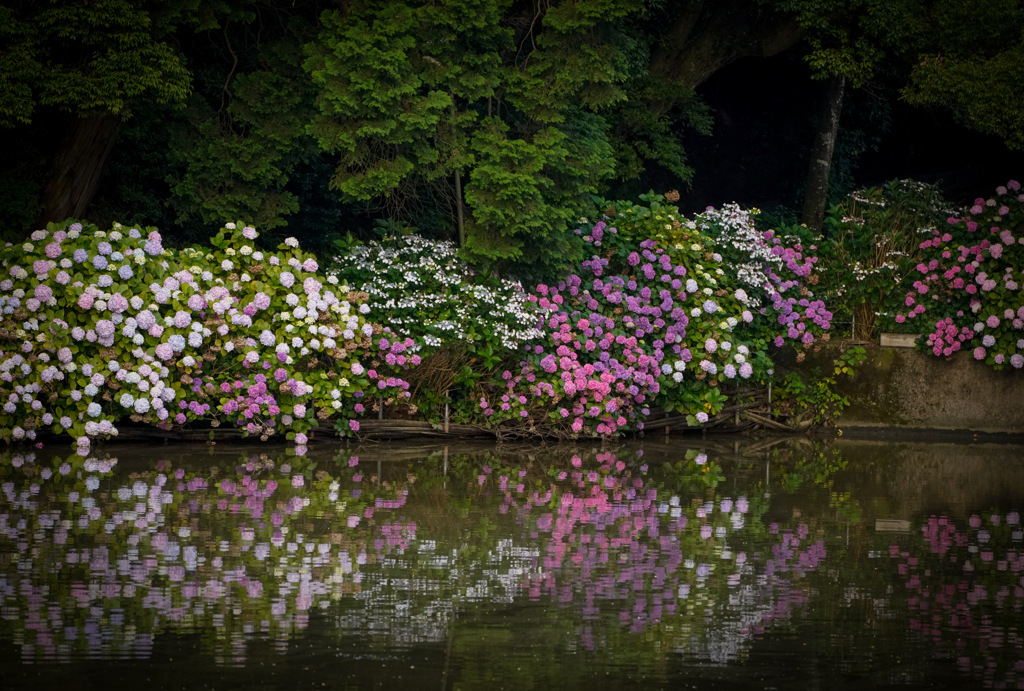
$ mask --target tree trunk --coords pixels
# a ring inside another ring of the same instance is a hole
[[[462,190],[460,171],[457,168],[454,173],[455,191],[455,198],[457,213],[458,243],[460,249],[465,249],[465,224],[463,203]]]
[[[828,82],[818,127],[817,137],[812,151],[802,215],[802,222],[815,231],[820,231],[826,209],[831,165],[838,132],[845,88],[845,77],[833,77]]]
[[[37,221],[40,226],[48,222],[81,217],[97,191],[102,174],[120,128],[121,120],[118,116],[109,114],[81,118],[76,121],[70,134],[57,155],[52,171],[50,181],[44,196],[43,210]]]

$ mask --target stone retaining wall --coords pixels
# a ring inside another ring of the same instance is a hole
[[[998,371],[974,360],[969,353],[961,352],[947,359],[907,348],[868,345],[868,360],[858,367],[852,379],[841,375],[838,379],[838,392],[849,398],[851,405],[843,412],[836,426],[841,429],[900,428],[969,431],[1002,434],[1024,434],[1024,371],[1008,367]],[[807,364],[820,366],[823,372],[829,370],[837,349],[830,347],[808,357]]]

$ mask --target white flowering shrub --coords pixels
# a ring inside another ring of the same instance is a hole
[[[390,330],[402,337],[409,337],[431,350],[455,343],[468,345],[472,351],[504,349],[513,352],[541,335],[537,327],[539,317],[518,281],[481,277],[459,258],[456,246],[449,241],[431,241],[414,233],[353,246],[342,256],[336,256],[327,272],[368,294],[372,308],[378,314],[386,315]]]
[[[946,218],[960,213],[945,200],[936,186],[909,180],[895,180],[883,186],[854,191],[841,203],[829,211],[824,220],[823,236],[817,240],[822,258],[820,292],[827,295],[840,321],[851,324],[850,335],[860,340],[873,340],[879,329],[904,331],[895,316],[903,313],[903,302],[923,252],[920,244],[946,225]]]

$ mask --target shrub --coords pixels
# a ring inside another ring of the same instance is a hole
[[[380,327],[367,322],[367,297],[320,273],[316,258],[302,253],[293,237],[269,253],[254,248],[255,228],[229,222],[211,241],[213,248],[190,247],[177,252],[164,248],[156,230],[114,226],[110,233],[79,223],[68,222],[35,231],[27,242],[6,246],[0,254],[0,306],[3,318],[0,335],[0,439],[32,439],[40,427],[74,436],[82,446],[94,437],[113,436],[122,417],[167,428],[203,420],[215,426],[227,422],[263,438],[281,431],[302,444],[315,419],[354,413],[360,398],[369,387],[401,393],[406,382],[367,369],[362,363],[377,354]]]
[[[963,217],[949,217],[946,227],[934,231],[920,244],[921,260],[915,267],[916,279],[904,297],[904,309],[896,318],[897,322],[919,325],[923,333],[918,343],[937,356],[949,356],[960,350],[969,350],[975,359],[1000,369],[1008,364],[1019,370],[1024,364],[1024,274],[1021,269],[1024,264],[1024,195],[1019,182],[1011,180],[1007,185],[998,187],[994,197],[977,199]]]
[[[721,385],[746,380],[771,368],[766,347],[792,340],[805,347],[829,326],[831,315],[803,283],[812,274],[815,258],[804,256],[799,245],[787,246],[771,232],[758,233],[750,215],[732,206],[687,220],[658,196],[648,195],[649,206],[618,203],[610,207],[605,219],[579,230],[594,252],[579,270],[554,286],[539,285],[532,297],[545,312],[545,342],[534,345],[517,369],[503,372],[503,380],[479,400],[479,419],[513,428],[539,421],[570,435],[589,434],[608,435],[630,426],[641,430],[652,405],[687,414],[691,424],[703,423],[725,405]],[[731,264],[715,249],[721,245],[737,260]]]
[[[727,387],[763,378],[772,367],[767,349],[789,342],[806,347],[830,327],[831,314],[812,293],[815,261],[798,241],[756,230],[752,215],[733,205],[688,219],[654,194],[643,205],[617,203],[604,219],[577,230],[592,253],[577,272],[554,285],[540,285],[527,295],[516,282],[473,275],[448,243],[434,244],[412,235],[354,248],[328,273],[290,237],[273,252],[255,248],[256,229],[230,222],[211,240],[212,248],[165,249],[156,230],[115,226],[109,233],[75,223],[52,225],[0,253],[0,310],[0,433],[4,439],[32,439],[41,427],[72,435],[79,443],[114,434],[123,418],[168,429],[197,422],[235,425],[263,439],[282,432],[302,446],[318,422],[333,419],[343,434],[359,431],[358,417],[400,401],[435,421],[443,399],[456,422],[477,422],[504,431],[608,436],[627,428],[641,429],[652,405],[684,413],[694,426],[723,409]],[[365,290],[349,290],[348,279]]]
[[[850,337],[862,340],[873,340],[879,327],[899,331],[904,330],[894,319],[900,308],[921,253],[920,245],[923,238],[932,235],[954,211],[935,186],[909,180],[895,180],[883,186],[855,191],[827,214],[824,223],[824,237],[818,240],[822,259],[820,292],[828,296],[840,319],[851,324]]]
[[[458,411],[466,408],[477,381],[488,376],[506,361],[518,358],[524,345],[540,337],[539,313],[518,281],[478,275],[459,257],[456,246],[449,241],[433,242],[415,234],[402,234],[363,244],[342,244],[342,253],[334,257],[328,272],[365,293],[387,325],[386,329],[396,337],[410,342],[409,364],[414,367],[406,373],[414,392],[414,410],[433,419],[439,418],[445,401]],[[391,364],[404,364],[400,355]]]

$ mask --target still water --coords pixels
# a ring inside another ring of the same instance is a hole
[[[563,446],[436,447],[397,445],[313,448],[302,457],[283,447],[109,446],[87,459],[43,450],[0,455],[0,688],[252,689],[701,688],[713,689],[1024,688],[1024,447],[1004,445],[905,444],[788,439],[755,443],[706,440],[637,443],[611,447]]]

